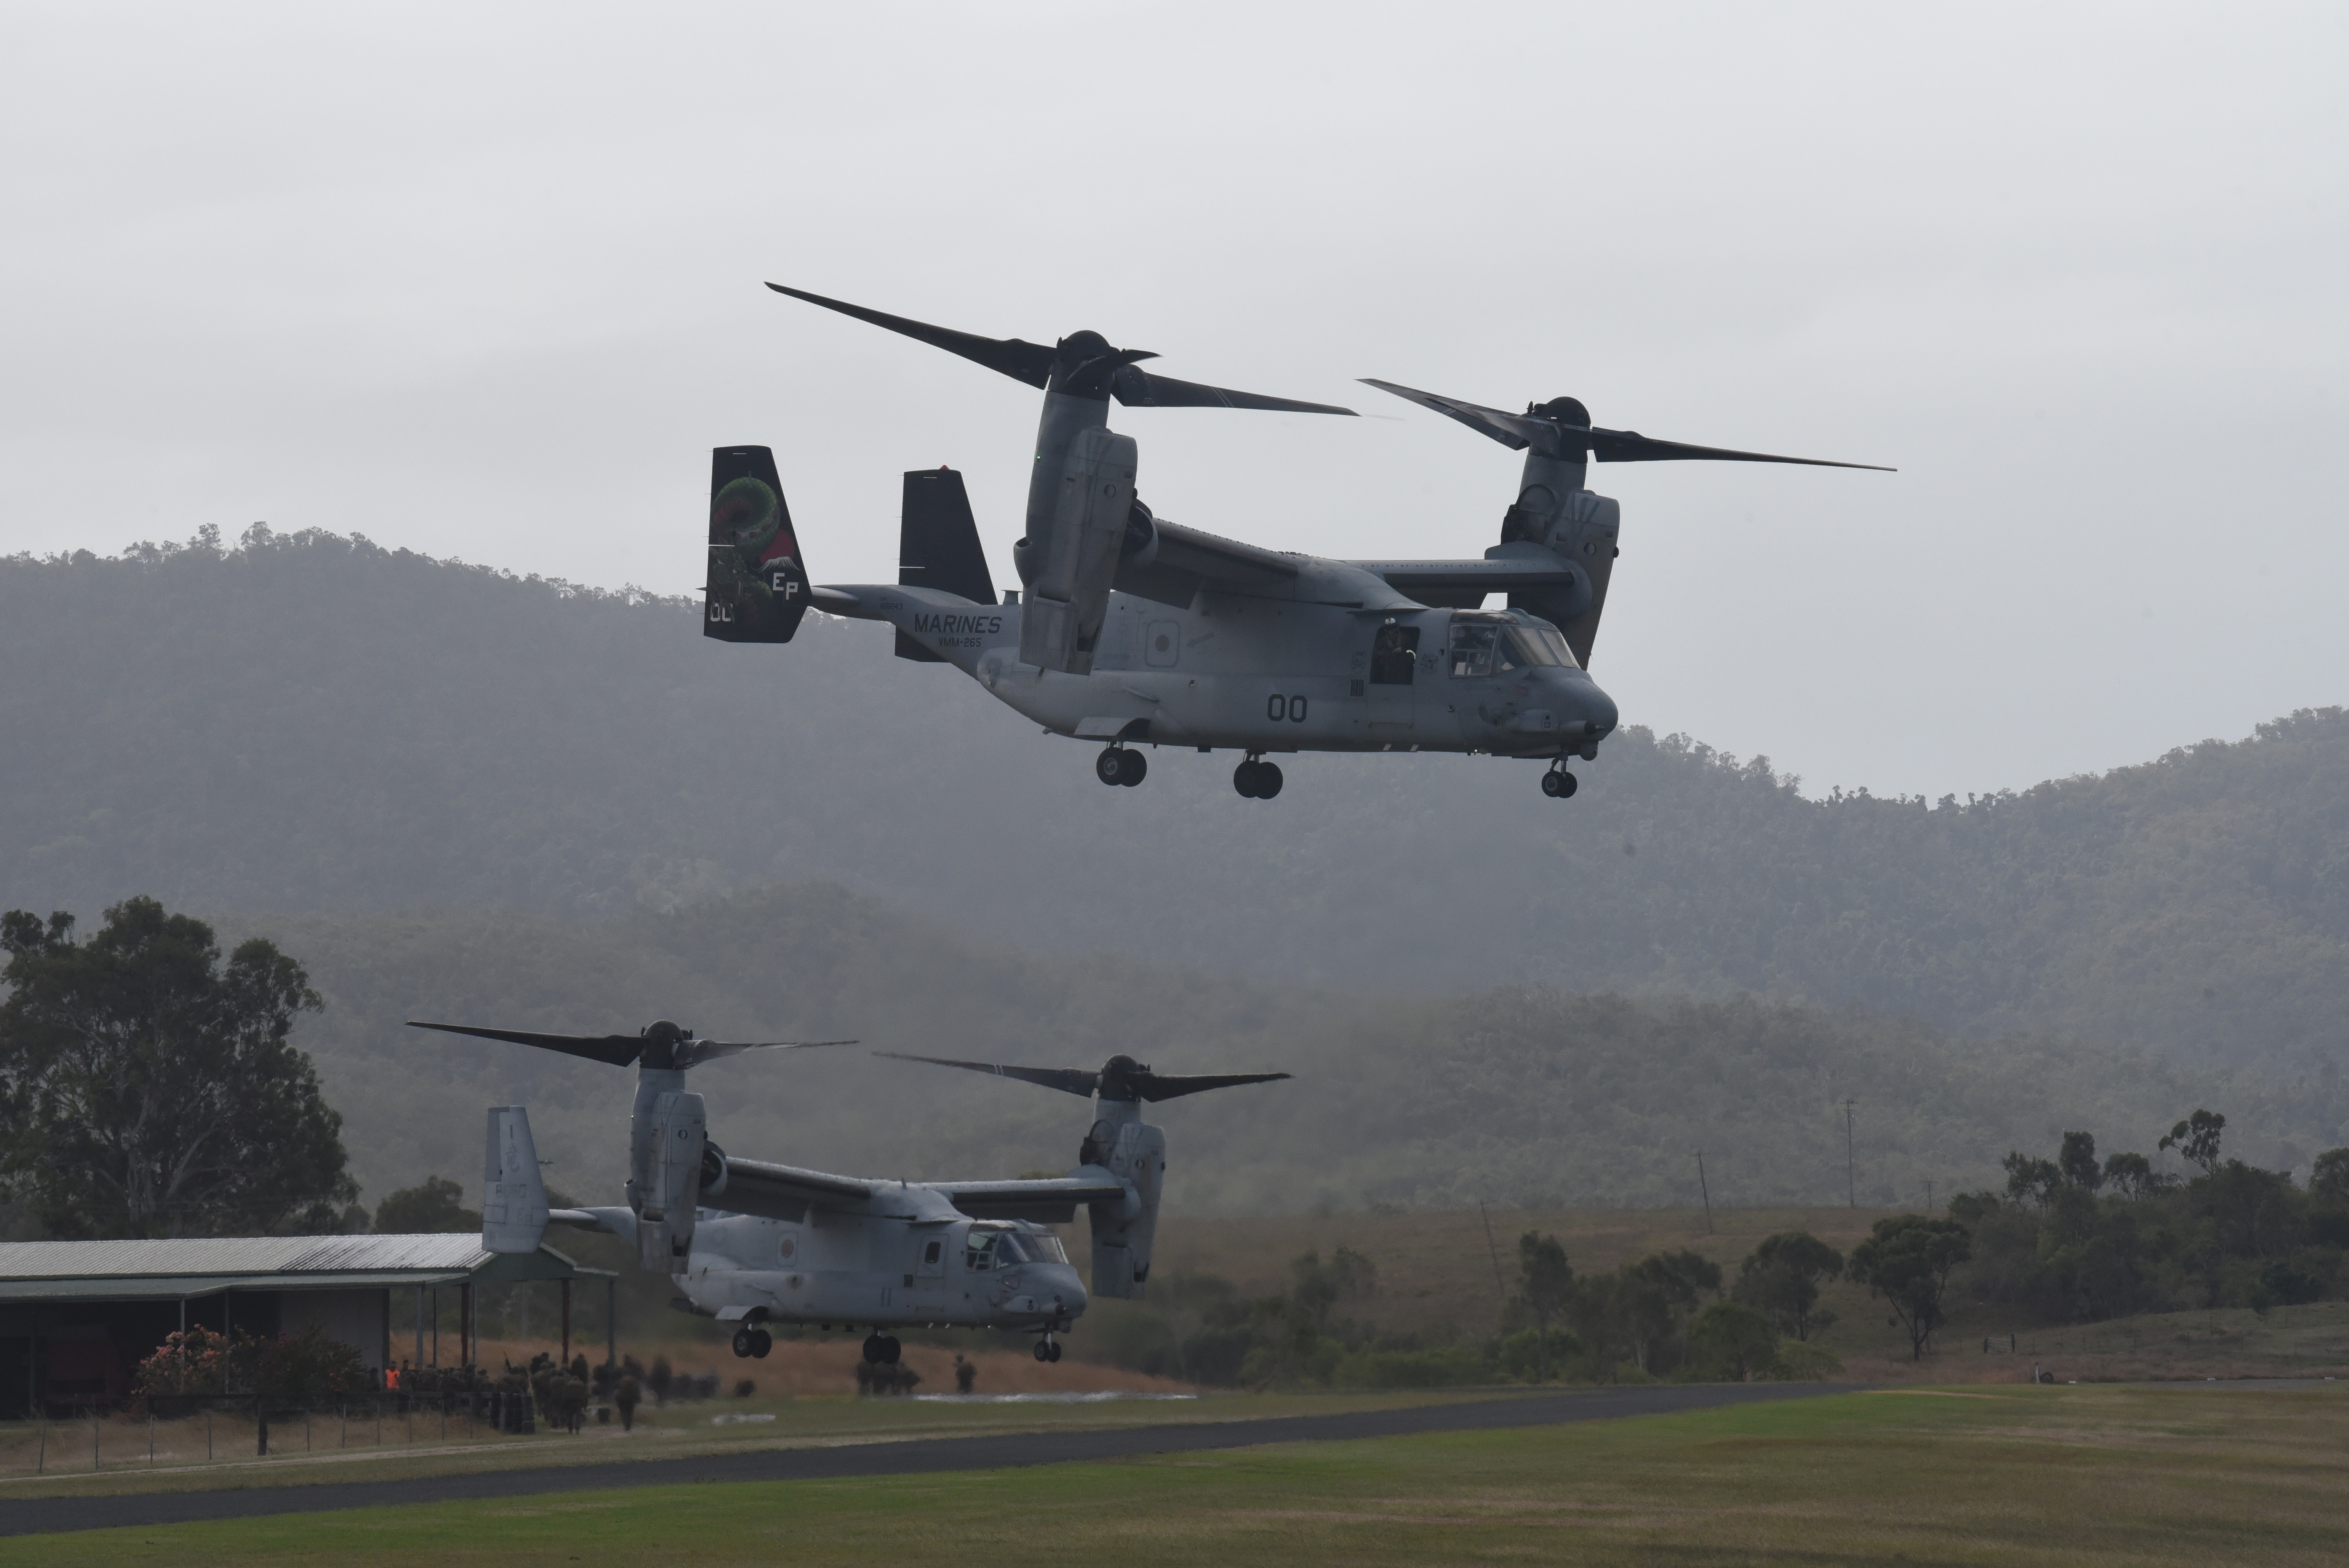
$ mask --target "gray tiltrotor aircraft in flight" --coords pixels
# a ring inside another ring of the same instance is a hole
[[[550,1211],[524,1107],[489,1109],[482,1246],[492,1253],[534,1252],[550,1223],[607,1231],[633,1243],[641,1267],[671,1275],[688,1309],[737,1325],[732,1342],[737,1356],[763,1357],[772,1346],[768,1323],[867,1326],[866,1361],[895,1363],[900,1347],[889,1326],[971,1327],[1037,1332],[1036,1359],[1059,1361],[1058,1338],[1087,1307],[1089,1293],[1049,1224],[1071,1222],[1079,1206],[1090,1211],[1092,1295],[1139,1298],[1145,1294],[1166,1161],[1164,1131],[1142,1120],[1142,1106],[1208,1089],[1284,1079],[1288,1073],[1166,1076],[1120,1054],[1096,1070],[1002,1066],[914,1056],[896,1058],[988,1072],[1096,1099],[1074,1170],[1062,1178],[926,1182],[851,1177],[732,1157],[709,1140],[704,1099],[685,1089],[686,1072],[703,1062],[745,1051],[857,1042],[709,1042],[664,1019],[634,1035],[584,1037],[412,1022],[412,1026],[537,1047],[637,1070],[626,1205]]]
[[[1303,751],[1453,751],[1548,759],[1542,789],[1555,798],[1576,792],[1568,758],[1591,759],[1617,722],[1617,707],[1586,673],[1619,547],[1619,506],[1584,487],[1588,462],[1711,459],[1867,468],[1682,444],[1593,426],[1581,402],[1560,397],[1516,415],[1380,381],[1370,382],[1527,454],[1495,546],[1475,560],[1345,561],[1259,548],[1160,519],[1136,496],[1137,443],[1106,428],[1110,400],[1133,407],[1205,407],[1344,415],[1353,410],[1213,387],[1143,371],[1149,352],[1117,348],[1088,330],[1047,346],[945,329],[771,284],[770,288],[942,348],[1045,392],[1022,536],[1011,552],[1023,588],[997,596],[960,475],[949,468],[905,474],[897,584],[811,585],[770,448],[732,446],[714,451],[704,634],[729,642],[788,643],[808,608],[893,624],[898,657],[952,664],[1050,733],[1105,742],[1095,767],[1102,783],[1133,787],[1147,772],[1143,745],[1241,750],[1233,782],[1242,797],[1272,799],[1283,779],[1268,755]],[[1493,593],[1506,594],[1506,611],[1481,608]]]

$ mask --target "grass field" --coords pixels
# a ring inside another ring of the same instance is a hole
[[[1680,1416],[1519,1431],[1398,1439],[913,1479],[695,1486],[0,1541],[0,1563],[121,1565],[207,1560],[273,1564],[551,1563],[612,1562],[871,1563],[995,1562],[1057,1564],[1541,1562],[1610,1563],[1869,1563],[2122,1564],[2329,1563],[2349,1559],[2349,1391],[2085,1387],[1890,1390]]]

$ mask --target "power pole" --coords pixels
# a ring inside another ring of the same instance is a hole
[[[1854,1152],[1853,1117],[1856,1099],[1847,1097],[1844,1102],[1847,1117],[1847,1206],[1856,1209],[1856,1163]]]
[[[1480,1199],[1479,1209],[1486,1235],[1502,1312],[1506,1315],[1507,1294],[1485,1204]]]
[[[1702,1152],[1700,1149],[1696,1153],[1697,1166],[1700,1177],[1701,1194],[1703,1203],[1708,1234],[1713,1233],[1713,1225],[1710,1212],[1709,1191],[1705,1178]]]

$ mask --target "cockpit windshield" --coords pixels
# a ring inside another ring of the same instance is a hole
[[[1498,618],[1456,614],[1450,627],[1450,669],[1454,678],[1467,678],[1506,674],[1536,667],[1579,667],[1561,634],[1547,625],[1527,625]]]
[[[1067,1263],[1067,1255],[1059,1237],[1047,1233],[1013,1233],[1006,1235],[1005,1243],[1020,1261],[1031,1263]]]
[[[1500,667],[1579,667],[1561,634],[1548,626],[1512,625],[1506,629]]]
[[[974,1226],[968,1235],[964,1267],[976,1273],[999,1268],[1008,1268],[1022,1263],[1068,1263],[1067,1254],[1059,1238],[1049,1233],[1033,1233]]]

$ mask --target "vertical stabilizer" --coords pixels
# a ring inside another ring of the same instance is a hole
[[[937,590],[985,606],[995,603],[995,591],[961,474],[948,468],[907,471],[904,477],[898,578],[900,585]],[[895,656],[921,662],[946,662],[900,630],[895,637]]]
[[[717,448],[713,452],[703,633],[708,637],[740,643],[786,643],[792,640],[809,603],[809,581],[770,448],[763,447]]]
[[[540,1246],[549,1216],[543,1183],[524,1107],[506,1106],[489,1109],[482,1220],[482,1247],[492,1253],[530,1253]]]

